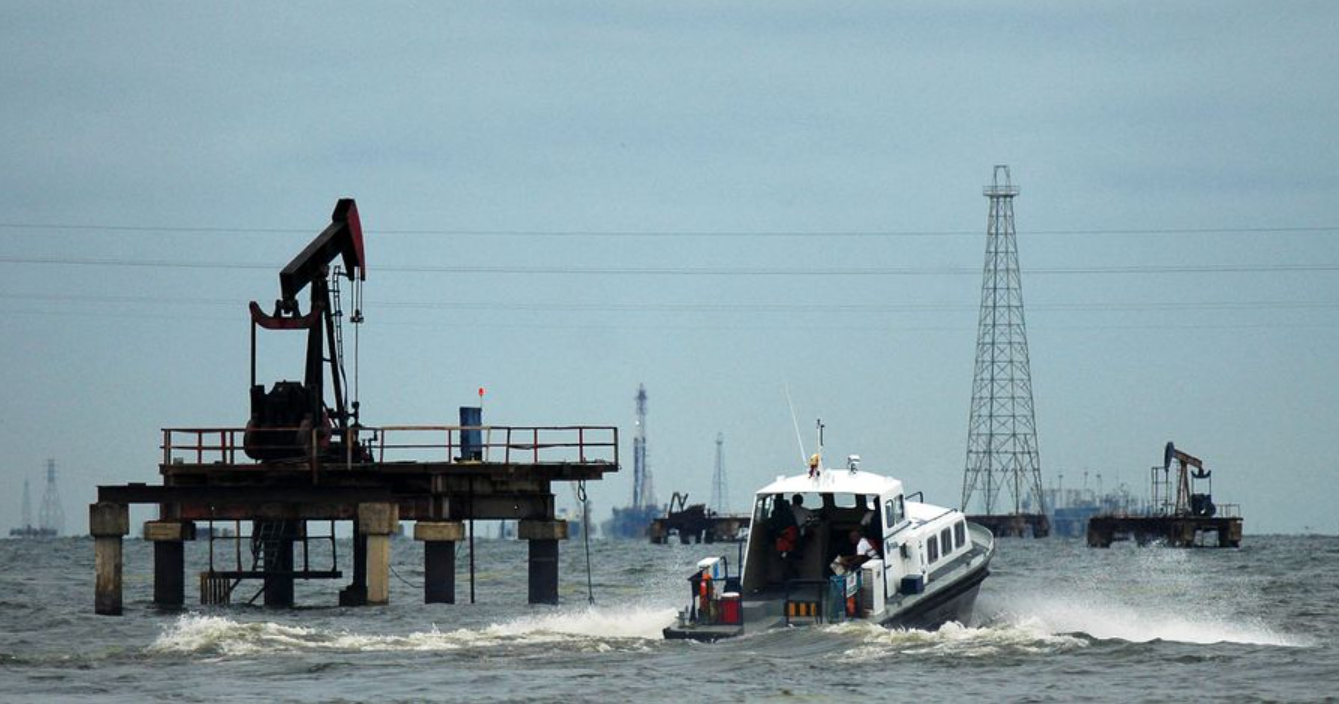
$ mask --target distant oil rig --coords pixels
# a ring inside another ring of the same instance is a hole
[[[176,608],[185,604],[185,542],[197,539],[196,525],[231,528],[231,535],[210,529],[206,568],[198,573],[201,604],[263,601],[266,606],[292,607],[296,580],[349,580],[337,598],[341,606],[383,605],[390,602],[392,537],[400,533],[400,520],[414,520],[413,539],[423,543],[425,603],[456,603],[456,544],[474,542],[474,521],[516,521],[518,539],[528,543],[528,601],[535,604],[556,604],[559,599],[559,544],[569,538],[569,524],[555,515],[555,483],[575,482],[584,497],[584,485],[619,469],[617,427],[563,424],[529,427],[483,425],[482,406],[461,406],[459,424],[364,425],[358,397],[358,331],[363,320],[362,289],[367,272],[362,225],[353,199],[339,200],[326,227],[279,272],[280,296],[271,309],[250,303],[250,417],[243,427],[163,428],[161,437],[158,484],[134,483],[98,486],[98,501],[89,507],[89,527],[94,540],[94,610],[109,615],[122,613],[123,537],[130,533],[130,504],[158,505],[160,518],[144,523],[142,537],[153,544],[153,603]],[[300,381],[278,380],[267,386],[257,375],[257,339],[261,333],[304,336],[307,348]],[[337,555],[336,523],[352,523],[352,555]],[[344,322],[353,325],[353,374],[345,374]],[[474,549],[469,552],[469,601],[475,598]],[[341,289],[346,287],[351,312],[346,320]]]
[[[55,459],[48,459],[46,465],[46,486],[37,524],[33,523],[31,496],[28,481],[25,477],[22,501],[22,525],[10,530],[9,535],[16,538],[44,538],[59,537],[64,531],[64,512],[57,485]]]
[[[1171,441],[1164,447],[1163,464],[1150,468],[1150,492],[1148,507],[1139,513],[1113,512],[1093,516],[1087,523],[1087,542],[1090,547],[1105,548],[1118,541],[1132,539],[1141,546],[1157,542],[1172,547],[1241,547],[1243,521],[1238,504],[1215,504],[1212,494],[1212,471],[1206,468],[1200,458],[1176,448]]]
[[[691,543],[737,542],[744,539],[751,524],[751,516],[747,514],[730,514],[729,509],[728,487],[724,459],[724,434],[718,433],[715,441],[716,451],[711,500],[709,504],[687,504],[688,494],[674,493],[665,515],[654,519],[650,525],[649,536],[652,543],[666,544],[675,536],[684,544]]]
[[[633,443],[633,488],[631,505],[622,508],[614,507],[612,518],[601,525],[603,537],[618,539],[646,539],[651,524],[665,509],[657,505],[650,468],[648,463],[646,422],[647,410],[647,395],[644,385],[639,385],[635,398],[636,425]]]
[[[992,183],[982,190],[989,199],[989,214],[973,387],[961,507],[968,514],[974,498],[978,498],[982,511],[968,518],[1002,537],[1046,537],[1050,531],[1042,485],[1014,215],[1013,200],[1019,192],[1007,165],[995,165]],[[1007,486],[1011,504],[1000,502],[1003,487]]]

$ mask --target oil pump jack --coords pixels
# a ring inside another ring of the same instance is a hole
[[[1163,487],[1164,510],[1168,515],[1183,516],[1198,516],[1213,517],[1218,510],[1212,499],[1212,471],[1205,468],[1201,459],[1178,449],[1170,441],[1165,445],[1162,483]],[[1175,499],[1173,499],[1168,485],[1172,480],[1170,474],[1174,462],[1177,466]],[[1208,491],[1196,491],[1198,480],[1209,480]]]
[[[329,225],[279,273],[281,297],[275,302],[274,313],[266,313],[254,300],[251,304],[250,416],[244,437],[244,450],[251,458],[264,461],[343,459],[359,463],[366,458],[364,450],[345,432],[359,425],[359,403],[348,399],[339,316],[338,280],[332,289],[331,263],[341,258],[343,267],[334,271],[350,280],[354,293],[354,308],[351,323],[361,323],[361,283],[366,277],[363,236],[357,208],[354,199],[338,200]],[[304,378],[301,383],[282,379],[267,389],[257,381],[257,329],[307,332]],[[327,364],[334,404],[326,405],[325,383]],[[299,297],[305,288],[310,293],[306,314],[302,312]]]

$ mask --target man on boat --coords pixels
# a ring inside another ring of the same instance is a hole
[[[794,520],[800,531],[801,535],[807,533],[807,528],[816,520],[813,515],[813,512],[803,506],[803,496],[797,493],[792,496],[790,509],[794,517]]]
[[[858,568],[866,562],[880,557],[877,549],[869,539],[858,529],[852,529],[849,533],[849,539],[854,548],[854,555],[842,555],[837,558],[836,563],[847,571],[852,571]]]

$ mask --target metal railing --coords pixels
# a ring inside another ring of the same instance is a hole
[[[537,464],[619,464],[618,428],[613,426],[394,426],[362,426],[341,431],[318,428],[265,428],[255,432],[265,433],[268,439],[290,436],[288,444],[267,442],[264,449],[290,461],[309,462],[329,468],[388,462],[502,463]],[[246,428],[163,428],[162,464],[228,465],[253,463],[246,451]]]

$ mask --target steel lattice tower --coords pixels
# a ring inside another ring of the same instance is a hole
[[[717,514],[726,515],[729,502],[728,488],[724,465],[723,450],[724,437],[722,432],[717,434],[716,441],[716,448],[715,465],[713,481],[712,497],[710,505]]]
[[[656,502],[650,470],[647,461],[646,430],[647,396],[644,385],[640,385],[636,398],[636,430],[634,438],[634,475],[633,506],[637,508],[656,506]]]
[[[978,494],[986,516],[1005,513],[1022,514],[1026,502],[1034,513],[1044,514],[1043,496],[1017,246],[1013,202],[1020,190],[1011,180],[1008,166],[995,165],[992,184],[982,190],[989,199],[988,226],[962,503],[964,512]],[[1002,488],[1007,485],[1012,502],[1001,508],[998,499]]]
[[[57,487],[55,463],[54,459],[48,459],[46,472],[47,478],[47,483],[43,498],[43,502],[40,512],[40,528],[45,531],[50,531],[52,535],[59,535],[63,532],[64,522],[64,514]]]
[[[22,503],[22,522],[20,528],[25,529],[33,529],[32,509],[29,486],[29,480],[25,477],[24,481]]]

